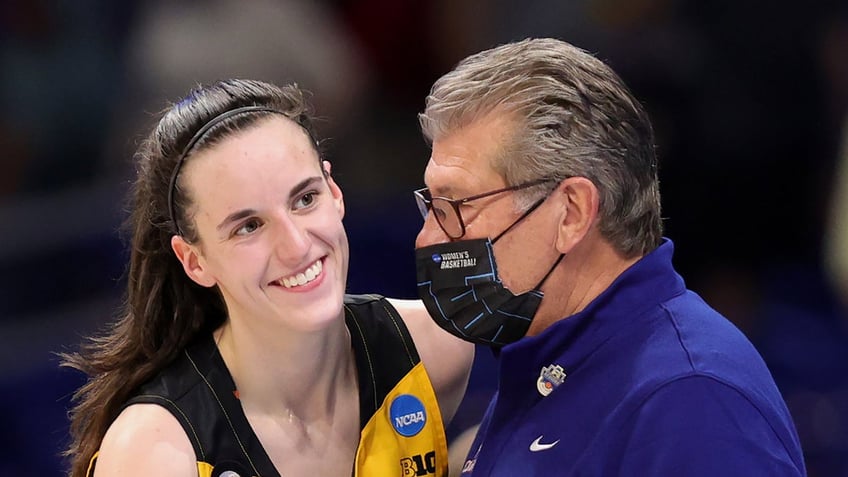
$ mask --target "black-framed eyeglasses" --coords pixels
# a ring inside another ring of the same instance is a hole
[[[468,202],[502,193],[523,189],[548,182],[554,182],[554,179],[546,178],[536,180],[459,199],[452,199],[441,197],[432,197],[428,187],[413,191],[421,215],[425,220],[428,214],[432,209],[436,221],[448,237],[452,239],[459,239],[465,235],[465,225],[460,212],[460,206]]]

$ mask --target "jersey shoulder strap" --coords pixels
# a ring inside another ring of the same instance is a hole
[[[399,314],[384,296],[370,294],[368,295],[346,295],[344,302],[346,324],[350,332],[357,368],[360,378],[360,420],[362,429],[380,405],[384,398],[395,386],[420,360],[419,356],[408,330]]]
[[[362,430],[354,466],[354,477],[385,475],[442,477],[447,475],[447,450],[445,432],[434,390],[407,328],[399,314],[385,298],[377,295],[347,296],[345,301],[346,317],[359,372]]]
[[[152,403],[167,408],[180,423],[191,441],[200,466],[204,464],[215,467],[215,476],[224,468],[242,475],[257,475],[271,477],[279,475],[251,427],[241,407],[235,384],[210,334],[202,338],[186,349],[182,356],[153,380],[143,386],[137,394],[125,404]]]

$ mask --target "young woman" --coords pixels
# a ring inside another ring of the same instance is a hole
[[[91,379],[78,391],[72,415],[71,476],[201,476],[446,475],[447,457],[444,428],[462,398],[473,356],[473,347],[438,328],[418,301],[391,301],[376,295],[345,295],[348,255],[342,192],[330,175],[330,164],[320,158],[303,95],[296,86],[279,87],[258,81],[230,80],[197,89],[166,112],[136,155],[138,174],[132,195],[132,240],[125,310],[107,333],[88,342],[79,353],[65,356],[65,364],[87,373]]]

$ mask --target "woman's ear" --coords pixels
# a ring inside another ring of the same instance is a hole
[[[599,212],[599,192],[597,188],[589,179],[582,177],[571,177],[560,183],[553,193],[561,206],[562,213],[559,220],[556,244],[559,253],[567,253],[588,234],[595,222]]]
[[[322,164],[326,175],[326,179],[329,187],[337,209],[339,212],[342,219],[344,217],[345,209],[344,205],[343,194],[339,186],[333,181],[331,174],[331,163],[328,161],[323,161]]]
[[[196,283],[205,287],[211,287],[217,284],[216,279],[210,274],[205,265],[205,262],[201,254],[194,245],[188,243],[180,235],[174,235],[171,239],[171,246],[176,256],[181,263],[186,274],[190,278]]]

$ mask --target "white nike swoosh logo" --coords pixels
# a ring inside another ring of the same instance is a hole
[[[529,448],[531,452],[536,452],[540,451],[547,450],[555,446],[559,441],[559,439],[551,443],[544,443],[544,444],[540,442],[543,437],[544,436],[540,436],[531,443]]]

